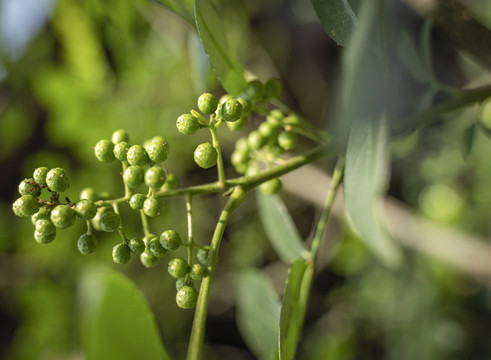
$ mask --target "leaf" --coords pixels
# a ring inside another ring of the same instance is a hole
[[[463,159],[466,160],[470,154],[472,150],[475,137],[476,130],[476,126],[473,122],[473,124],[469,125],[464,131],[462,135],[462,145],[461,150]]]
[[[242,336],[250,349],[258,356],[262,358],[271,358],[272,353],[277,351],[278,327],[280,316],[280,300],[268,278],[260,271],[250,268],[237,273],[237,295],[238,299],[237,318],[237,325]]]
[[[258,191],[257,196],[260,218],[268,238],[276,252],[283,261],[290,263],[300,257],[306,251],[302,243],[302,239],[298,232],[294,223],[281,199],[276,195],[264,195]]]
[[[347,0],[310,0],[318,17],[327,34],[341,46],[345,47],[352,32],[357,25],[357,18],[352,8]]]
[[[430,84],[432,80],[431,75],[426,67],[425,60],[419,52],[414,40],[406,30],[403,30],[398,38],[397,47],[397,52],[399,60],[402,64],[416,81],[421,84]]]
[[[374,120],[369,119],[356,121],[352,124],[347,147],[344,186],[345,201],[347,214],[353,226],[369,249],[387,266],[394,268],[401,262],[401,255],[399,249],[394,244],[381,226],[377,211],[377,205],[384,193],[388,178],[389,161],[387,152],[388,140],[388,132],[385,117]]]
[[[212,67],[226,91],[235,96],[241,93],[246,87],[247,83],[244,76],[244,72],[229,45],[226,36],[226,32],[223,28],[220,18],[215,10],[211,1],[207,0],[195,0],[194,4],[195,8],[195,18],[199,36]]]
[[[477,122],[478,127],[481,131],[482,133],[486,135],[486,136],[491,138],[491,129],[487,127],[487,126],[480,122]]]
[[[91,268],[82,278],[80,288],[81,335],[84,357],[91,360],[123,359],[170,359],[162,344],[155,320],[143,296],[129,279],[120,274],[108,269],[98,268]]]
[[[286,360],[294,359],[298,342],[303,324],[312,277],[314,273],[314,267],[313,263],[307,263],[302,259],[297,259],[290,267],[283,297],[280,318],[279,343],[279,360]]]
[[[193,15],[193,0],[154,0],[176,14],[181,17],[189,23],[194,26]]]

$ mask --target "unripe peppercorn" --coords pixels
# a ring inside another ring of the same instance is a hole
[[[140,185],[144,182],[145,171],[143,167],[141,166],[134,165],[132,166],[127,167],[123,174],[123,180],[125,184],[131,188],[134,188]]]
[[[163,168],[162,168],[158,166],[153,166],[146,170],[144,180],[146,185],[149,187],[156,189],[162,187],[166,180],[166,174]]]
[[[113,152],[114,148],[114,144],[108,140],[103,139],[105,140],[101,140],[95,145],[94,150],[95,157],[101,162],[110,162],[115,160],[115,157]]]
[[[208,250],[199,249],[196,256],[197,256],[197,258],[200,262],[201,264],[206,265],[207,263],[209,252]]]
[[[257,130],[255,130],[250,133],[249,134],[247,140],[249,147],[254,150],[257,150],[263,147],[266,143],[267,139],[260,134]]]
[[[239,120],[232,122],[226,122],[228,128],[232,131],[238,131],[242,129],[246,126],[248,119],[248,115],[243,115]]]
[[[183,309],[189,309],[195,307],[198,297],[198,293],[195,288],[191,286],[185,285],[178,290],[176,296],[176,302],[179,307]]]
[[[278,143],[283,149],[288,150],[292,149],[296,146],[297,142],[297,136],[294,132],[290,131],[282,131],[278,136]]]
[[[152,255],[146,252],[143,252],[140,256],[140,261],[144,267],[145,266],[147,268],[154,267],[159,262],[159,258]]]
[[[188,277],[182,277],[184,278],[177,279],[176,282],[176,290],[178,291],[184,286],[193,286],[194,288],[193,281]]]
[[[163,204],[161,200],[159,198],[153,197],[149,197],[144,201],[143,208],[144,213],[148,216],[153,217],[160,215],[160,212]]]
[[[114,212],[113,208],[111,207],[102,207],[98,208],[97,212],[94,218],[90,220],[93,227],[96,231],[101,231],[100,222],[101,216],[108,212]]]
[[[15,214],[20,217],[26,217],[31,216],[37,212],[40,206],[40,205],[37,199],[31,195],[23,195],[13,203],[12,208]]]
[[[130,239],[127,244],[130,249],[131,252],[137,255],[138,255],[142,254],[145,250],[145,244],[143,240],[135,237],[135,238]]]
[[[48,171],[46,178],[46,183],[49,188],[53,191],[60,193],[66,191],[70,186],[70,179],[65,169],[61,168],[55,168]]]
[[[132,145],[134,146],[130,147],[127,153],[127,160],[130,165],[132,165],[143,166],[147,164],[149,160],[147,152],[146,152],[145,148],[139,145]]]
[[[112,256],[114,262],[120,264],[124,264],[128,263],[131,257],[131,253],[129,248],[126,244],[122,243],[119,243],[113,247]]]
[[[213,94],[207,93],[203,93],[198,99],[197,104],[200,111],[205,114],[211,114],[215,112],[217,108],[218,104],[218,102],[216,98]]]
[[[84,199],[77,203],[75,210],[77,214],[77,216],[84,220],[89,220],[93,218],[96,215],[97,211],[97,207],[92,201]]]
[[[124,130],[123,129],[119,129],[119,130],[114,131],[111,138],[113,143],[114,144],[118,144],[122,142],[129,142],[129,137],[128,133]]]
[[[179,132],[185,135],[190,135],[196,133],[200,127],[199,120],[194,116],[190,114],[184,114],[180,116],[179,116],[176,123],[176,126]]]
[[[29,178],[31,179],[25,179],[19,184],[18,189],[20,195],[31,195],[35,197],[39,196],[41,193],[41,189],[39,185],[35,182],[33,178]]]
[[[259,80],[255,79],[256,80],[249,81],[247,85],[247,87],[245,91],[245,95],[246,99],[250,101],[252,104],[256,104],[258,102],[263,98],[264,94],[264,87],[262,83]]]
[[[77,244],[78,251],[83,255],[89,255],[93,253],[96,249],[97,245],[97,241],[96,237],[92,234],[88,234],[86,233],[81,235],[78,239]]]
[[[202,265],[197,263],[192,265],[190,273],[190,278],[194,280],[199,280],[206,276],[208,272],[208,270]]]
[[[181,278],[185,276],[189,273],[190,269],[189,265],[184,259],[180,258],[173,258],[168,264],[168,271],[171,276],[176,279]]]
[[[263,183],[259,186],[261,192],[266,195],[270,195],[274,194],[278,192],[282,189],[282,184],[281,180],[277,178],[274,178],[270,180]]]
[[[33,178],[36,183],[40,185],[46,185],[46,176],[49,171],[50,170],[46,167],[40,167],[35,169],[33,174]]]
[[[182,240],[180,236],[176,231],[172,230],[168,230],[163,232],[160,236],[160,245],[167,250],[174,250],[178,249],[181,245],[182,244]]]
[[[105,232],[113,232],[117,230],[121,223],[121,220],[120,215],[113,211],[109,211],[101,215],[99,222],[100,228],[100,229]]]
[[[127,159],[127,153],[130,147],[130,146],[127,142],[123,141],[121,141],[115,145],[113,151],[115,158],[119,160],[120,161],[126,161]]]
[[[58,205],[53,209],[51,213],[50,218],[53,224],[58,228],[63,229],[73,225],[76,220],[76,215],[75,211],[70,206],[66,205]]]
[[[155,236],[149,240],[147,246],[149,253],[157,257],[164,257],[167,252],[167,251],[161,244],[158,237]]]
[[[277,79],[271,78],[266,81],[264,88],[265,86],[265,95],[264,95],[266,99],[279,98],[281,95],[282,91],[282,87],[281,82]]]
[[[56,235],[56,231],[51,233],[45,234],[35,230],[34,234],[34,238],[36,242],[42,245],[45,245],[52,242],[55,239]]]
[[[142,194],[140,194],[136,193],[138,194],[133,194],[130,199],[129,202],[130,207],[135,210],[140,210],[143,208],[144,202],[145,201],[147,197]]]
[[[35,225],[37,220],[45,219],[49,219],[49,215],[46,214],[47,210],[47,208],[45,207],[41,207],[38,212],[37,212],[31,216],[31,221],[33,225]]]
[[[170,173],[169,173],[163,186],[162,185],[162,190],[172,190],[177,188],[178,184],[178,180],[176,176],[174,174]]]
[[[240,119],[243,113],[242,105],[238,100],[234,99],[229,99],[222,104],[221,109],[221,114],[224,120],[228,122],[234,122]]]
[[[36,231],[43,235],[48,235],[57,231],[54,225],[50,220],[46,219],[38,219],[40,220],[36,221],[35,228]]]
[[[150,160],[155,163],[159,163],[164,161],[167,159],[168,153],[168,148],[164,139],[161,140],[152,140],[148,143],[146,144],[145,148],[146,150]]]
[[[80,199],[82,200],[86,199],[94,202],[98,200],[97,194],[95,190],[95,189],[88,187],[89,188],[84,188],[80,193]]]
[[[214,147],[208,142],[200,144],[196,147],[194,154],[194,160],[200,167],[204,168],[208,168],[212,167],[216,164],[217,160],[217,153]]]
[[[265,138],[270,138],[273,134],[275,129],[271,124],[267,122],[264,122],[259,125],[258,130],[259,134]]]

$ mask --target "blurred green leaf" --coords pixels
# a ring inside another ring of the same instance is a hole
[[[154,0],[168,9],[181,17],[188,22],[194,26],[193,15],[193,0]]]
[[[470,154],[472,150],[474,142],[476,130],[476,126],[474,123],[466,127],[462,134],[462,145],[461,149],[462,155],[464,160],[466,160]]]
[[[205,0],[195,0],[195,18],[199,36],[210,61],[210,63],[216,74],[226,91],[233,95],[237,95],[243,91],[246,87],[247,83],[244,76],[244,72],[235,55],[228,43],[226,36],[226,32],[223,28],[220,18],[213,6],[212,2]]]
[[[305,314],[309,290],[314,271],[314,267],[313,263],[307,263],[302,259],[297,259],[290,267],[283,297],[280,319],[279,344],[279,356],[280,360],[289,360],[295,358],[296,349],[303,323]]]
[[[401,63],[418,83],[423,84],[431,83],[432,78],[428,68],[426,66],[427,61],[423,58],[418,49],[414,40],[410,35],[408,31],[403,30],[398,38],[397,47],[397,54]]]
[[[278,327],[280,316],[280,300],[268,278],[260,271],[250,268],[237,273],[237,296],[238,300],[237,319],[237,324],[241,334],[251,350],[258,356],[265,359],[271,359],[271,354],[277,351]]]
[[[100,268],[91,268],[84,275],[81,281],[80,291],[81,313],[81,335],[85,358],[93,360],[98,359],[170,359],[161,342],[160,336],[152,313],[142,295],[131,281],[122,275],[108,269]]]
[[[320,21],[325,30],[331,38],[335,40],[338,45],[342,46],[346,46],[349,38],[353,30],[357,25],[357,19],[352,7],[347,0],[310,0]]]
[[[298,232],[294,223],[285,206],[279,197],[275,195],[267,196],[258,191],[257,196],[260,217],[264,228],[273,248],[283,261],[290,263],[300,257],[306,251],[302,243],[302,239]]]

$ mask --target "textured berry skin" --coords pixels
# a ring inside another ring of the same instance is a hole
[[[151,188],[158,189],[163,186],[166,180],[166,174],[163,168],[162,168],[158,166],[153,166],[146,170],[144,180],[146,185]]]
[[[164,249],[160,243],[159,238],[155,236],[148,241],[147,247],[150,254],[157,257],[162,257],[166,255],[167,251],[168,250]]]
[[[123,141],[118,143],[114,146],[113,153],[116,159],[118,159],[120,161],[126,161],[127,157],[127,153],[130,147],[130,146],[127,142]]]
[[[44,219],[49,219],[49,215],[46,214],[47,209],[43,207],[41,208],[40,208],[38,212],[37,212],[31,216],[31,221],[33,225],[35,225],[37,220]]]
[[[143,208],[144,213],[148,216],[153,217],[154,217],[160,214],[160,211],[162,207],[162,202],[157,198],[153,197],[149,197],[144,201]]]
[[[200,126],[199,121],[196,117],[190,114],[184,114],[180,116],[179,116],[176,123],[176,126],[179,132],[185,135],[190,135],[195,133],[199,130]]]
[[[209,251],[201,249],[199,249],[197,253],[197,259],[199,260],[201,264],[206,265],[207,263],[207,262]]]
[[[117,230],[121,223],[121,219],[119,214],[118,214],[113,211],[108,211],[101,216],[99,222],[100,229],[105,232],[113,232]]]
[[[35,197],[39,196],[41,194],[41,190],[40,186],[36,183],[35,182],[33,178],[29,178],[31,179],[25,179],[19,184],[18,189],[20,195],[31,195]]]
[[[226,122],[228,128],[232,131],[238,131],[244,128],[246,125],[248,121],[248,117],[246,116],[242,116],[240,119],[234,122]]]
[[[282,184],[281,180],[277,178],[274,178],[270,180],[263,183],[259,186],[261,192],[265,195],[270,195],[274,194],[278,192],[282,189]]]
[[[222,104],[221,109],[221,114],[224,120],[228,122],[234,122],[238,120],[242,117],[243,111],[242,105],[238,100],[234,99],[229,99]]]
[[[146,196],[145,196],[142,194],[136,193],[138,194],[133,194],[130,199],[129,202],[130,207],[135,210],[141,210],[143,207],[145,199],[146,201]]]
[[[176,296],[176,302],[179,307],[183,309],[187,309],[194,308],[197,302],[198,297],[198,293],[194,287],[187,285],[185,285],[178,290]]]
[[[177,279],[176,282],[176,290],[178,291],[184,286],[190,286],[194,287],[193,285],[193,281],[188,277],[182,277],[184,278]]]
[[[156,266],[159,261],[159,258],[152,255],[146,252],[143,252],[140,256],[140,261],[144,267],[148,268]]]
[[[115,160],[115,157],[113,152],[114,148],[114,144],[111,141],[103,139],[105,140],[101,140],[95,145],[94,150],[94,152],[95,156],[98,161],[107,163]]]
[[[171,276],[176,279],[182,278],[188,274],[190,270],[190,266],[189,265],[184,259],[180,258],[173,258],[168,264],[168,271]]]
[[[199,280],[206,276],[208,271],[207,270],[203,265],[197,263],[192,265],[190,273],[190,278],[194,280]]]
[[[176,176],[174,174],[170,173],[167,176],[166,181],[163,186],[162,189],[163,190],[172,190],[177,188],[178,184],[178,180]]]
[[[89,234],[85,233],[80,236],[77,242],[77,247],[79,252],[83,255],[89,255],[93,253],[96,249],[97,245],[97,241],[96,237],[92,234]]]
[[[13,203],[12,208],[15,214],[20,217],[28,217],[34,215],[38,210],[40,205],[37,199],[31,195],[23,195]]]
[[[127,160],[130,165],[134,165],[143,166],[147,164],[149,160],[148,155],[146,151],[143,146],[137,145],[132,145],[134,146],[130,147],[127,153]]]
[[[296,146],[297,142],[297,136],[294,132],[288,131],[282,131],[278,136],[278,142],[279,146],[286,150],[288,150],[292,149]]]
[[[200,144],[196,147],[194,154],[194,160],[200,167],[204,168],[208,168],[212,167],[216,165],[217,159],[217,153],[215,149],[209,142]]]
[[[45,219],[41,219],[36,222],[35,227],[35,231],[34,235],[36,242],[37,242],[41,244],[45,244],[49,243],[53,241],[56,235],[56,229],[52,222],[49,220]]]
[[[250,133],[249,134],[247,140],[249,147],[254,150],[257,150],[263,147],[266,143],[267,139],[260,134],[257,130],[255,130]]]
[[[249,81],[246,89],[245,94],[246,99],[250,101],[251,103],[255,104],[261,100],[263,98],[264,94],[264,86],[259,80],[255,79],[256,80]]]
[[[145,170],[142,166],[138,166],[135,165],[127,167],[123,174],[123,180],[125,184],[131,188],[134,188],[140,185],[144,182]]]
[[[168,149],[167,144],[164,140],[154,139],[156,140],[151,140],[145,147],[146,150],[150,160],[155,163],[159,163],[164,161],[167,159],[168,153]]]
[[[98,200],[97,194],[94,188],[92,188],[88,187],[81,190],[80,195],[80,199],[82,200],[86,199],[94,202]]]
[[[198,99],[197,104],[200,111],[205,114],[211,114],[215,112],[217,108],[218,104],[218,102],[216,98],[213,94],[207,93],[203,93]]]
[[[102,215],[108,212],[114,212],[113,208],[111,207],[99,207],[95,216],[91,221],[91,223],[95,230],[100,231],[101,231],[100,222]]]
[[[53,209],[51,213],[50,218],[53,224],[58,228],[63,229],[73,225],[76,219],[76,212],[72,208],[67,205],[58,205]]]
[[[49,171],[46,176],[46,183],[49,188],[53,191],[60,193],[66,191],[70,186],[70,179],[65,169],[59,168],[54,168]]]
[[[77,214],[78,217],[84,220],[88,220],[93,219],[97,212],[97,207],[92,201],[84,199],[77,203],[75,210]]]
[[[182,242],[182,240],[180,236],[176,231],[172,230],[168,230],[163,232],[160,236],[160,245],[167,250],[176,250],[181,246]]]
[[[145,244],[143,240],[135,237],[135,238],[130,239],[127,244],[131,252],[137,255],[138,255],[142,254],[145,250]]]
[[[112,253],[112,257],[114,262],[120,264],[124,264],[128,263],[131,257],[131,253],[129,248],[126,244],[122,243],[119,243],[113,247]]]
[[[46,167],[40,167],[35,169],[33,174],[33,178],[36,183],[40,185],[46,185],[46,176],[49,171],[50,170]]]
[[[128,133],[124,130],[123,129],[119,129],[119,130],[114,131],[111,138],[113,144],[118,144],[122,142],[129,142],[129,137]]]
[[[36,230],[35,230],[34,234],[34,238],[36,242],[42,245],[44,245],[50,243],[55,239],[56,235],[56,231],[48,234],[42,233]]]
[[[266,99],[277,98],[281,96],[282,91],[282,87],[281,83],[278,79],[270,78],[272,79],[268,79],[264,86],[265,96]]]

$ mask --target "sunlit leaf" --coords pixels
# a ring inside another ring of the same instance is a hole
[[[473,147],[475,136],[476,130],[476,126],[473,122],[471,125],[467,126],[462,135],[462,145],[461,150],[464,160],[467,159],[471,152]]]

